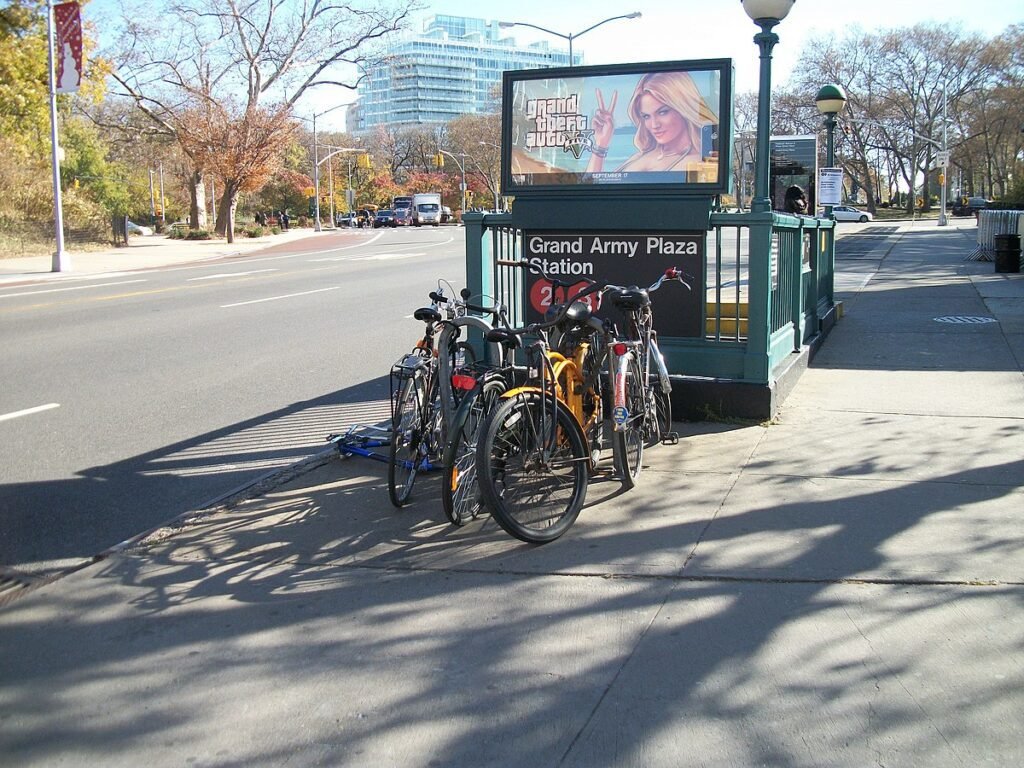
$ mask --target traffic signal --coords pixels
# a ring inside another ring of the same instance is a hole
[[[360,153],[357,158],[357,167],[364,169],[371,169],[371,159],[369,153]]]
[[[444,155],[439,152],[433,157],[435,166],[439,169],[443,169],[444,165]]]

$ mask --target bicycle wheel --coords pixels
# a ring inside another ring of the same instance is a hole
[[[537,394],[524,394],[501,402],[488,419],[477,449],[478,480],[485,500],[498,524],[511,535],[525,542],[536,543],[550,542],[565,533],[578,516],[586,495],[588,454],[575,419],[561,403]]]
[[[426,379],[420,374],[404,380],[394,409],[389,454],[388,485],[390,500],[394,506],[401,507],[408,503],[420,464],[423,442],[427,437],[428,428],[423,422],[427,402]]]
[[[442,502],[445,513],[451,523],[461,526],[485,512],[485,506],[477,479],[476,466],[476,456],[478,439],[487,415],[495,406],[506,387],[504,379],[496,374],[485,376],[473,391],[464,396],[453,421],[443,458]]]
[[[658,376],[652,374],[649,378],[646,393],[646,418],[644,424],[645,447],[652,447],[666,438],[672,432],[672,411],[670,395],[662,387]]]
[[[619,403],[613,410],[613,418],[617,427],[612,433],[613,459],[616,473],[625,489],[634,487],[636,479],[640,473],[644,446],[646,439],[644,429],[647,413],[647,404],[639,362],[634,354],[629,353],[624,376],[617,375],[613,389],[621,386],[625,391],[615,397],[614,402]]]

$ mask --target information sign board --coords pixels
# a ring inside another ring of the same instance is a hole
[[[842,205],[842,195],[843,173],[842,168],[819,168],[817,191],[819,205],[828,206]]]
[[[667,283],[651,296],[654,313],[654,326],[661,336],[682,337],[702,337],[703,263],[706,240],[704,232],[660,232],[653,234],[630,232],[525,232],[523,236],[525,257],[545,270],[549,275],[573,283],[569,289],[558,287],[534,272],[529,272],[525,286],[528,321],[540,321],[550,306],[570,299],[588,285],[586,278],[601,280],[620,285],[650,286],[670,267],[677,267],[687,274],[691,289],[679,283]],[[621,325],[622,318],[610,305],[601,307],[599,296],[591,299],[591,307],[597,316],[611,318]]]

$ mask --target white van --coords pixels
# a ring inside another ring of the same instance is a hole
[[[412,208],[412,223],[416,226],[427,224],[439,226],[441,222],[442,209],[440,193],[419,193],[413,195]]]

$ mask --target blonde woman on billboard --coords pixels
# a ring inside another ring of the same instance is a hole
[[[688,72],[658,72],[647,74],[639,80],[629,104],[628,113],[636,129],[634,144],[638,151],[615,171],[622,172],[692,171],[701,168],[702,126],[715,122],[692,78]],[[611,99],[606,106],[601,90],[596,91],[598,106],[592,120],[594,144],[586,172],[602,172],[615,129],[614,114],[618,92],[613,92]]]

